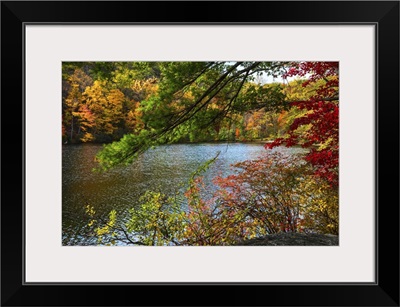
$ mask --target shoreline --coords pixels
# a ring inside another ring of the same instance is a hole
[[[271,143],[274,141],[266,140],[255,140],[243,141],[235,140],[237,141],[225,140],[220,140],[216,141],[212,140],[205,140],[207,141],[195,142],[179,142],[169,143],[157,145],[157,146],[170,145],[186,145],[207,144],[258,144],[264,144]],[[70,146],[73,145],[105,145],[112,144],[112,142],[108,143],[88,142],[82,142],[78,143],[62,143],[62,145]]]

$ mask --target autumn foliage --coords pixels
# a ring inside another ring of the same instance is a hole
[[[234,164],[235,174],[225,177],[218,177],[214,179],[215,184],[219,187],[211,199],[203,200],[201,191],[203,184],[201,177],[192,182],[186,194],[189,203],[188,226],[187,232],[190,244],[201,245],[217,245],[236,244],[240,241],[278,232],[317,232],[338,234],[338,200],[333,191],[328,185],[314,176],[310,167],[300,156],[290,156],[279,153],[270,153],[255,160],[250,160]]]
[[[273,148],[283,144],[289,147],[297,145],[310,149],[309,154],[304,158],[314,166],[316,175],[326,180],[333,186],[338,186],[339,142],[339,105],[338,88],[339,84],[338,71],[338,62],[304,62],[300,63],[293,63],[292,66],[283,77],[291,77],[295,76],[304,77],[308,75],[308,79],[301,85],[306,88],[319,81],[323,81],[312,96],[308,100],[292,101],[291,105],[301,110],[307,111],[304,115],[294,120],[289,129],[286,137],[276,139],[274,142],[266,145],[266,148]],[[298,133],[299,127],[307,127],[306,131],[302,133]]]
[[[278,153],[268,153],[255,160],[241,162],[234,165],[235,174],[225,177],[218,177],[213,180],[218,187],[211,197],[205,197],[206,188],[201,174],[208,166],[194,173],[189,181],[184,197],[169,197],[159,192],[147,192],[142,196],[140,205],[130,210],[130,218],[125,224],[121,224],[112,231],[114,240],[118,238],[128,244],[153,245],[237,245],[244,240],[281,232],[325,233],[338,234],[338,196],[325,181],[314,176],[310,165],[299,156],[291,156]],[[110,214],[110,219],[104,223],[99,223],[94,234],[103,239],[105,228],[116,225]],[[128,231],[129,241],[125,237]]]
[[[338,188],[339,184],[339,62],[136,62],[132,63],[116,62],[112,63],[66,63],[63,67],[63,95],[62,130],[64,143],[91,142],[106,143],[94,159],[99,163],[99,170],[107,170],[116,166],[130,163],[152,146],[169,143],[215,141],[267,141],[265,154],[257,159],[244,161],[233,165],[233,175],[213,178],[215,192],[210,193],[201,176],[216,158],[209,161],[194,172],[187,183],[186,192],[167,196],[161,191],[145,191],[122,220],[116,211],[111,211],[108,216],[99,216],[91,205],[86,204],[86,211],[90,219],[88,226],[100,244],[113,244],[117,242],[140,245],[235,245],[246,239],[282,232],[294,232],[339,234]],[[307,151],[301,155],[278,154],[275,148],[280,146],[292,147],[301,146]],[[267,83],[257,82],[258,78],[279,76],[285,79],[294,78],[293,81]]]

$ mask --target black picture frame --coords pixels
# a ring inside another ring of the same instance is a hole
[[[1,219],[1,306],[227,306],[399,306],[399,1],[195,1],[177,2],[159,1],[2,1],[1,6]],[[344,283],[298,284],[228,283],[152,284],[43,284],[37,285],[24,283],[24,241],[23,237],[24,221],[23,211],[24,205],[24,103],[24,24],[29,23],[57,24],[82,23],[106,23],[205,24],[312,24],[372,24],[376,26],[376,136],[376,242],[376,282],[363,284]]]

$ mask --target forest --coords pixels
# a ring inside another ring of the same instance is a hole
[[[137,202],[123,216],[117,209],[101,214],[93,203],[85,202],[84,207],[87,220],[85,233],[95,238],[98,245],[236,245],[244,240],[282,232],[339,234],[339,62],[278,62],[62,62],[62,146],[102,144],[102,149],[93,157],[97,166],[93,171],[100,173],[130,165],[149,149],[168,144],[235,143],[261,143],[266,152],[262,156],[232,164],[236,172],[228,176],[214,176],[213,183],[217,188],[208,196],[203,176],[218,158],[218,154],[191,171],[191,176],[184,184],[184,191],[170,195],[161,190],[144,190]],[[272,150],[281,147],[305,149],[303,154],[288,155]]]

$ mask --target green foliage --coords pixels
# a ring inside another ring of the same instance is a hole
[[[184,236],[186,221],[186,213],[181,208],[179,196],[169,197],[159,192],[147,191],[140,197],[138,205],[129,210],[129,220],[118,219],[116,209],[109,212],[107,219],[97,215],[93,206],[89,205],[85,205],[85,211],[89,218],[88,227],[92,229],[92,233],[97,239],[97,244],[106,245],[114,245],[119,243],[139,245],[179,245]]]
[[[129,137],[130,142],[121,139],[122,145],[111,148],[121,147],[125,152],[117,156],[114,151],[106,149],[103,154],[98,155],[98,160],[104,170],[113,165],[123,164],[133,159],[148,147],[148,143],[193,142],[216,140],[244,140],[245,127],[238,125],[242,120],[245,112],[267,107],[271,109],[285,107],[282,86],[278,84],[261,86],[252,82],[263,74],[274,74],[279,72],[285,64],[276,62],[96,62],[74,63],[63,63],[63,75],[68,86],[68,75],[75,69],[80,69],[95,82],[73,94],[73,87],[65,87],[64,97],[76,95],[74,110],[63,109],[63,134],[71,142],[84,141],[104,142],[119,141],[124,134],[131,134],[137,137]],[[152,141],[144,141],[139,135],[145,130]],[[125,150],[125,144],[133,145],[130,150]],[[68,129],[70,122],[73,122],[73,127]],[[69,135],[67,130],[73,130]],[[76,118],[74,122],[71,116]],[[109,152],[112,156],[108,157]]]
[[[276,83],[261,85],[253,83],[247,83],[244,89],[240,93],[234,105],[234,109],[240,111],[249,111],[262,109],[269,110],[278,111],[287,109],[289,106],[285,99],[285,95],[283,91],[283,84]]]
[[[145,130],[141,130],[138,135],[131,134],[127,134],[123,136],[121,140],[113,142],[112,143],[103,145],[103,149],[96,155],[96,160],[100,162],[99,166],[96,170],[107,170],[118,165],[127,165],[133,161],[137,156],[152,146],[157,145],[157,142],[152,140],[152,137],[149,131]]]
[[[129,210],[130,218],[126,225],[127,230],[132,233],[136,239],[146,245],[169,245],[171,244],[178,245],[182,239],[184,234],[186,223],[185,213],[181,208],[180,204],[175,197],[168,197],[162,193],[151,191],[146,191],[139,201],[139,206]]]

